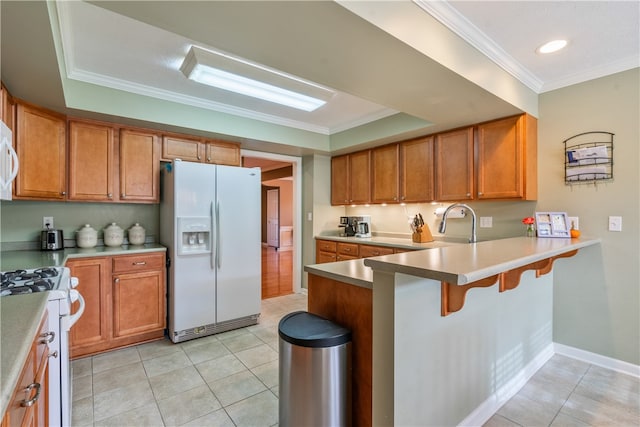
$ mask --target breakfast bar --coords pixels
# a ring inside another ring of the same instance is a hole
[[[356,425],[452,425],[482,423],[552,355],[553,295],[553,263],[579,255],[579,249],[599,243],[597,239],[565,239],[517,237],[471,244],[461,244],[363,259],[305,266],[309,276],[309,311],[330,319],[351,329],[353,334],[353,418]]]

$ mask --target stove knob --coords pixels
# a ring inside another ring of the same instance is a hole
[[[76,288],[78,286],[79,282],[78,278],[76,277],[71,277],[70,280],[70,284],[71,288]]]
[[[79,300],[79,293],[77,290],[73,289],[72,288],[69,292],[71,302],[73,303]]]

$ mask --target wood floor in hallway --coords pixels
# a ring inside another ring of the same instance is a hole
[[[289,250],[283,251],[273,247],[263,246],[262,249],[262,299],[291,294],[293,287],[293,251]]]

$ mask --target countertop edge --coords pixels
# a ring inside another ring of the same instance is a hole
[[[372,272],[370,268],[366,267],[363,263],[364,259],[351,260],[320,264],[316,264],[304,266],[304,271],[310,274],[361,287],[371,289],[373,288]]]
[[[520,237],[465,245],[457,245],[453,247],[444,247],[437,249],[443,258],[454,253],[457,258],[466,256],[470,259],[474,259],[476,250],[481,249],[491,250],[492,245],[509,243],[513,246],[522,243],[522,247],[529,249],[532,242],[537,246],[532,252],[521,255],[514,254],[512,258],[493,263],[477,269],[461,269],[457,271],[449,271],[441,265],[430,268],[428,260],[417,262],[408,263],[405,256],[400,254],[364,259],[364,265],[376,270],[394,273],[401,273],[461,285],[477,281],[493,275],[535,262],[600,243],[600,239],[533,239],[526,237]],[[548,244],[553,244],[552,248],[544,248]]]

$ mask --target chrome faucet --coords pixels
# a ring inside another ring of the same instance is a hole
[[[462,207],[470,211],[472,215],[472,223],[471,236],[468,243],[476,243],[477,239],[476,234],[476,213],[471,207],[466,204],[460,203],[456,203],[449,206],[444,212],[439,227],[439,232],[444,234],[446,229],[446,220],[449,213],[453,208],[458,207]]]

